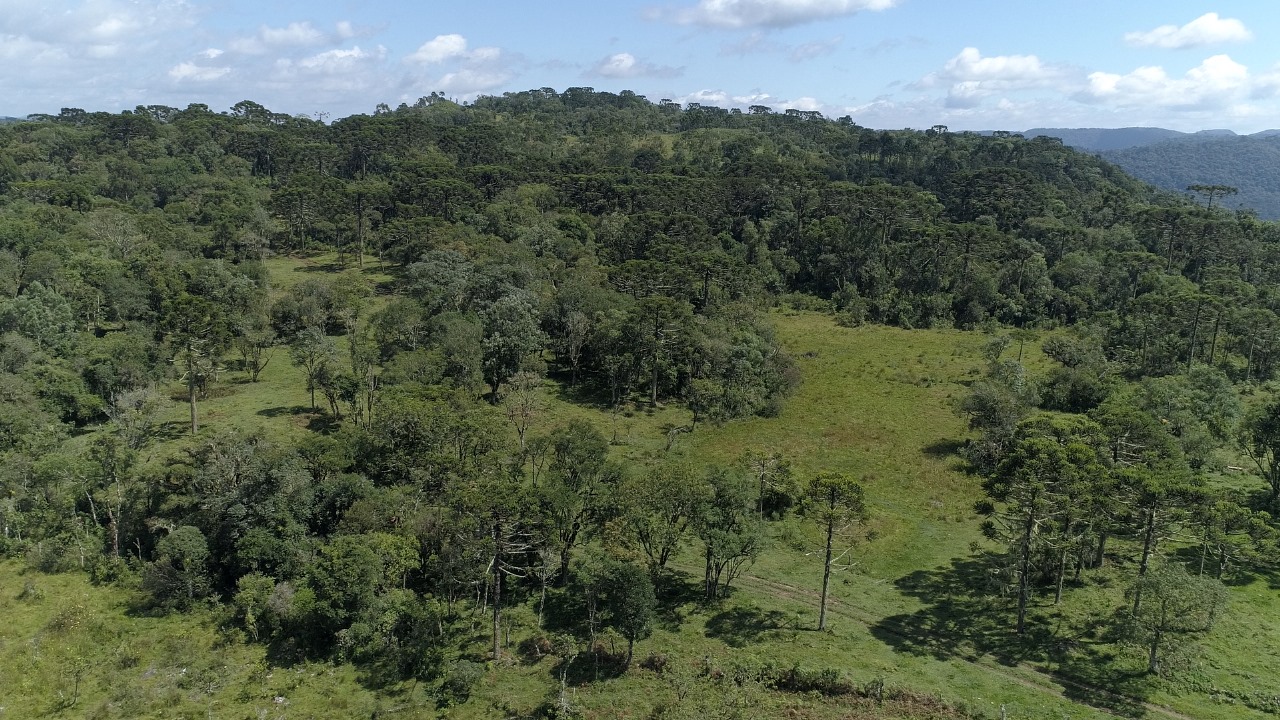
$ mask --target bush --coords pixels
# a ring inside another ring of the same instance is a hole
[[[660,674],[664,672],[669,663],[669,659],[667,655],[660,653],[652,653],[640,662],[641,668]]]
[[[440,701],[447,706],[465,703],[469,699],[471,692],[484,676],[486,670],[482,664],[466,660],[458,660],[452,666],[447,673],[440,687]]]

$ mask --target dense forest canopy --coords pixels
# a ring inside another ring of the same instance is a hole
[[[806,497],[781,455],[753,455],[736,468],[624,467],[609,456],[609,439],[589,422],[569,421],[548,434],[527,434],[547,375],[573,400],[613,409],[681,404],[690,423],[669,428],[667,447],[702,424],[777,414],[801,378],[766,315],[776,305],[833,311],[842,325],[1008,330],[1020,347],[1041,332],[1054,369],[1033,382],[1000,344],[961,408],[979,435],[965,451],[971,467],[987,476],[987,537],[1015,548],[1000,571],[1019,595],[1018,633],[1033,588],[1101,564],[1107,538],[1147,536],[1141,575],[1146,598],[1170,593],[1165,570],[1147,562],[1171,517],[1206,511],[1205,488],[1192,480],[1231,439],[1242,413],[1232,385],[1270,380],[1280,359],[1280,226],[1139,183],[1110,164],[1042,136],[873,130],[811,112],[753,107],[746,112],[575,88],[541,89],[457,104],[439,96],[329,123],[276,113],[247,100],[226,111],[150,106],[115,114],[72,109],[0,127],[0,548],[46,571],[83,568],[99,581],[138,581],[157,607],[179,610],[220,597],[247,633],[292,655],[355,660],[384,680],[443,677],[445,694],[476,668],[445,664],[446,648],[463,635],[459,606],[489,607],[497,656],[503,603],[559,587],[579,598],[590,649],[606,625],[633,646],[645,636],[672,557],[687,544],[702,552],[704,600],[715,603],[766,544],[768,523],[803,505],[825,530],[828,575],[838,529],[867,519],[861,486],[836,473],[815,480]],[[305,380],[314,429],[305,436],[210,432],[202,426],[201,401],[217,394],[233,368],[254,383],[268,363],[295,365]],[[1261,541],[1268,519],[1238,502],[1205,517],[1219,572],[1248,556],[1228,535]],[[335,252],[337,269],[285,286],[270,281],[271,257]],[[1249,417],[1244,448],[1274,476],[1274,432],[1265,413]],[[174,389],[189,409],[189,445],[156,423],[156,408]],[[1058,526],[1058,545],[1038,545],[1016,528],[1041,522]],[[1131,511],[1086,504],[1109,494],[1134,499]],[[389,272],[375,288],[360,271],[373,261]],[[1056,483],[1047,489],[1028,479],[1051,463]],[[1122,461],[1120,446],[1141,435],[1140,457]],[[1262,504],[1275,509],[1280,479]]]

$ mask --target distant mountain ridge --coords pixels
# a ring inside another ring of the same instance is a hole
[[[1280,129],[1270,129],[1247,135],[1240,135],[1229,129],[1208,129],[1190,133],[1154,127],[1128,127],[1124,128],[1033,128],[1020,133],[1029,139],[1040,136],[1059,137],[1067,146],[1090,152],[1104,152],[1146,146],[1170,140],[1190,140],[1195,141],[1218,138],[1260,138],[1280,134]]]
[[[1034,128],[1021,133],[1028,138],[1041,136],[1058,137],[1068,146],[1098,155],[1117,165],[1136,178],[1175,192],[1185,192],[1188,186],[1196,184],[1219,184],[1238,188],[1239,193],[1223,200],[1223,208],[1251,208],[1263,219],[1280,220],[1280,129],[1270,129],[1247,135],[1241,135],[1227,129],[1212,129],[1189,133],[1154,127],[1131,127],[1127,128]]]

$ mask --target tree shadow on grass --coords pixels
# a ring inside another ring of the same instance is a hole
[[[1013,630],[1017,613],[1014,599],[992,592],[989,556],[979,555],[954,559],[949,566],[911,572],[893,583],[902,593],[920,599],[926,606],[916,611],[887,617],[871,626],[872,635],[899,652],[946,661],[959,659],[974,662],[987,658],[1010,668],[1026,662],[1041,668],[1057,667],[1045,672],[1062,686],[1064,697],[1126,717],[1141,717],[1147,713],[1142,703],[1150,691],[1148,678],[1117,661],[1112,646],[1092,640],[1097,627],[1081,627],[1078,622],[1067,621],[1041,598],[1034,599],[1025,632],[1020,636]]]
[[[965,441],[958,439],[940,439],[922,448],[922,453],[928,457],[936,459],[960,459],[959,454],[960,450],[965,447]]]
[[[791,629],[786,614],[775,610],[764,611],[754,607],[734,607],[720,612],[708,619],[706,626],[706,636],[721,640],[731,647],[740,648],[756,643],[778,632]]]
[[[289,415],[298,415],[310,412],[308,407],[301,405],[295,405],[293,406],[278,406],[257,411],[257,415],[269,418],[274,418]]]

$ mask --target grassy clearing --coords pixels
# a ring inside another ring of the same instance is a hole
[[[821,568],[816,531],[800,517],[772,525],[773,545],[719,607],[673,599],[653,636],[637,646],[637,660],[658,651],[683,671],[661,676],[645,670],[570,689],[573,703],[590,717],[644,717],[685,690],[692,707],[752,707],[747,716],[834,717],[948,717],[909,703],[869,708],[854,702],[709,687],[706,681],[680,685],[704,661],[722,667],[751,658],[813,668],[836,667],[861,684],[881,680],[889,686],[934,694],[992,717],[1041,717],[1263,718],[1263,713],[1213,699],[1215,689],[1256,698],[1280,694],[1276,580],[1262,576],[1233,587],[1233,608],[1177,685],[1155,683],[1141,674],[1142,657],[1107,658],[1113,648],[1085,637],[1071,653],[1029,651],[1011,637],[1012,610],[1005,598],[974,597],[967,589],[983,567],[971,561],[971,543],[981,542],[972,508],[979,480],[960,471],[955,453],[968,431],[952,405],[981,371],[984,336],[975,333],[838,327],[825,315],[774,314],[779,338],[798,362],[804,380],[779,417],[750,419],[679,435],[668,452],[668,428],[689,424],[689,412],[674,404],[651,408],[637,402],[616,412],[591,404],[555,382],[547,382],[548,407],[530,432],[544,432],[574,417],[592,421],[614,440],[613,453],[634,467],[673,455],[697,464],[731,464],[748,449],[782,450],[803,480],[827,468],[853,473],[862,480],[874,515],[854,566],[834,578],[831,632],[814,632]],[[410,685],[376,693],[362,686],[350,666],[271,667],[260,647],[222,633],[209,612],[160,619],[135,615],[125,590],[91,587],[78,577],[21,574],[16,563],[0,564],[0,613],[12,620],[0,632],[0,687],[19,689],[7,703],[9,716],[188,717],[258,717],[368,716],[378,706],[384,717],[434,716],[436,709],[421,687]],[[300,437],[313,419],[302,375],[281,348],[256,385],[232,370],[201,408],[203,433],[259,428],[279,437]],[[469,703],[445,712],[451,718],[526,716],[553,695],[558,683],[553,659],[520,661],[486,676]],[[1089,577],[1058,609],[1040,600],[1034,613],[1045,648],[1085,617],[1104,617],[1122,602],[1122,580],[1111,572]],[[268,260],[278,289],[327,269],[333,259]],[[186,406],[176,385],[163,441],[151,453],[173,452],[185,434]],[[531,611],[514,608],[508,612],[513,651],[521,639],[537,634]],[[69,631],[53,630],[55,618],[79,606],[86,618]],[[700,579],[700,561],[691,552],[674,563],[691,582]],[[482,654],[484,622],[476,618],[474,643],[457,651]],[[28,580],[43,594],[18,600]],[[64,706],[79,674],[80,700]],[[1030,344],[1025,358],[1034,364],[1042,355]],[[383,270],[370,267],[365,276],[375,283]],[[1115,545],[1121,557],[1134,554],[1122,542]]]
[[[138,614],[133,595],[118,588],[91,586],[81,575],[44,575],[21,570],[19,562],[0,562],[0,655],[0,716],[8,718],[204,718],[369,717],[375,708],[388,704],[360,686],[352,667],[309,663],[274,668],[266,660],[264,647],[245,643],[220,631],[214,615],[207,610],[161,617]]]

